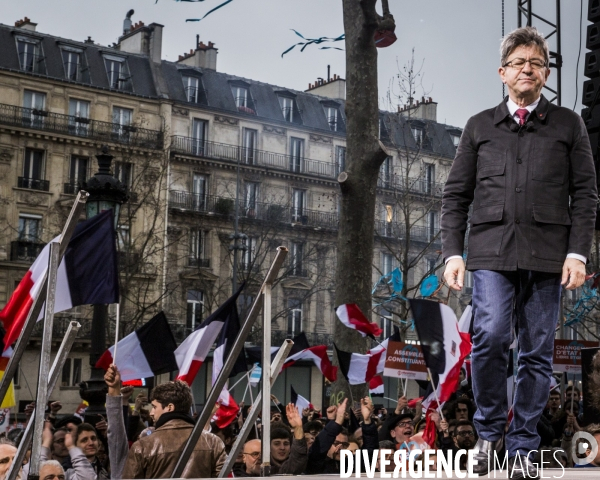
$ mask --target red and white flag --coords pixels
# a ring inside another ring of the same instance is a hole
[[[371,349],[365,354],[361,354],[341,351],[334,343],[334,345],[341,371],[347,380],[351,385],[361,384],[369,382],[375,375],[384,371],[384,367],[388,341],[400,341],[400,330],[396,328],[393,335],[384,340],[382,343]]]
[[[425,362],[430,372],[432,382],[437,391],[437,400],[442,403],[448,400],[458,387],[460,371],[465,358],[471,351],[470,334],[459,331],[457,319],[452,309],[446,305],[434,301],[419,299],[411,299],[410,304],[413,315],[415,326],[420,342]]]
[[[340,321],[345,325],[350,328],[358,331],[363,337],[368,336],[372,338],[379,337],[383,332],[379,326],[374,322],[370,322],[360,309],[357,304],[345,304],[338,307],[337,306],[336,313]]]
[[[327,346],[325,345],[316,346],[307,348],[293,355],[287,357],[286,361],[283,366],[282,370],[292,365],[297,361],[302,360],[311,360],[330,382],[334,382],[337,377],[337,367],[333,366],[327,354]]]
[[[381,352],[376,353],[375,355],[354,353],[342,351],[334,344],[339,366],[342,373],[350,385],[355,385],[367,383],[377,374],[377,370],[380,358],[385,356],[385,349]]]
[[[224,388],[218,400],[219,407],[213,416],[213,420],[219,428],[225,428],[236,419],[240,409],[238,404],[235,401],[233,397],[229,392],[227,388]]]
[[[54,314],[80,305],[93,304],[110,304],[119,302],[118,270],[113,217],[111,209],[77,225],[57,271],[55,307]],[[44,248],[29,269],[0,313],[0,320],[5,328],[4,345],[5,349],[12,345],[19,337],[31,308],[41,289],[48,267],[50,243]],[[43,308],[38,319],[43,318]]]
[[[369,394],[372,396],[384,396],[384,383],[383,379],[381,375],[375,375],[369,382]]]

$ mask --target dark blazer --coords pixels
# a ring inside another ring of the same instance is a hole
[[[469,208],[472,204],[468,242],[467,269],[510,270],[523,269],[547,272],[561,272],[567,253],[576,253],[587,258],[590,253],[596,215],[597,197],[596,176],[587,132],[580,116],[567,109],[551,104],[542,96],[537,108],[530,114],[526,125],[519,128],[511,117],[505,100],[496,107],[482,112],[469,119],[462,135],[443,195],[441,228],[444,259],[453,255],[463,255]]]

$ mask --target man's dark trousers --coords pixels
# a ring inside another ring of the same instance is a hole
[[[518,366],[514,402],[514,415],[506,437],[506,449],[510,458],[517,453],[526,455],[540,446],[536,427],[547,401],[549,392],[555,330],[559,313],[561,289],[561,274],[539,272],[527,270],[505,271],[478,270],[473,272],[473,310],[474,314],[472,364],[473,388],[478,408],[473,421],[480,438],[490,441],[498,440],[504,432],[508,408],[505,375],[514,324],[518,338]]]

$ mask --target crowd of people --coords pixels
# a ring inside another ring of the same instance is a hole
[[[106,399],[106,419],[92,425],[75,415],[58,416],[59,405],[55,405],[45,421],[39,467],[41,480],[88,480],[118,478],[170,478],[195,423],[195,417],[191,415],[192,395],[187,383],[174,381],[156,386],[148,398],[140,393],[130,405],[133,387],[122,387],[118,370],[112,365],[104,375],[108,391]],[[362,448],[371,454],[377,450],[412,450],[417,437],[419,448],[423,448],[423,432],[427,424],[426,413],[418,401],[409,401],[401,395],[394,410],[390,411],[374,403],[369,396],[352,406],[347,398],[338,405],[330,406],[322,412],[311,407],[300,410],[291,403],[284,407],[274,396],[270,416],[270,475],[340,474],[341,450],[355,451]],[[537,425],[540,442],[535,458],[539,463],[544,452],[544,468],[574,467],[571,444],[575,434],[582,430],[592,435],[600,444],[600,424],[583,426],[580,411],[581,392],[569,385],[563,399],[558,388],[550,391],[547,406]],[[435,444],[428,447],[453,455],[459,450],[475,449],[477,433],[472,422],[475,407],[470,389],[461,389],[439,411],[429,412],[430,425],[435,425]],[[248,415],[248,407],[242,407],[236,420],[221,429],[211,420],[206,426],[183,473],[182,478],[213,478],[218,476]],[[252,428],[236,459],[230,477],[260,477],[262,460],[261,423],[260,418]],[[0,480],[4,479],[16,453],[21,436],[18,430],[13,430],[0,439]],[[463,455],[461,464],[454,467],[466,470],[467,455]],[[587,467],[600,467],[600,454]],[[21,476],[26,477],[29,465],[26,460]],[[396,467],[393,461],[386,469]]]

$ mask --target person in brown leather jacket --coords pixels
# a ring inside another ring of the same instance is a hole
[[[186,383],[177,380],[156,386],[151,393],[152,410],[150,414],[154,421],[156,430],[150,435],[142,438],[134,443],[129,452],[122,478],[130,479],[145,478],[170,478],[193,427],[194,421],[188,414],[192,403],[192,397],[190,389]],[[217,436],[204,431],[199,440],[182,475],[182,478],[213,478],[217,477],[226,459],[225,445]]]

